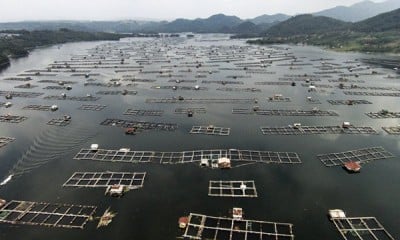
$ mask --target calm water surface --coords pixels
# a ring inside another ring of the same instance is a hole
[[[305,240],[340,239],[340,235],[326,216],[328,209],[339,208],[345,210],[349,216],[375,216],[396,239],[400,236],[399,218],[400,208],[399,176],[400,165],[399,161],[400,147],[399,137],[388,135],[380,129],[384,126],[397,126],[400,122],[396,119],[373,120],[363,113],[387,108],[391,111],[400,111],[399,98],[389,97],[345,96],[338,88],[325,89],[329,92],[311,94],[298,81],[296,87],[259,85],[253,83],[263,81],[276,81],[285,74],[313,74],[322,61],[309,61],[322,58],[333,59],[325,61],[343,66],[356,64],[344,62],[367,57],[361,54],[332,52],[313,47],[285,46],[274,51],[292,54],[305,63],[312,63],[295,69],[277,65],[291,63],[287,61],[276,62],[265,69],[276,74],[247,74],[243,71],[220,71],[203,78],[195,78],[198,70],[218,70],[218,67],[194,69],[191,73],[177,72],[185,68],[173,68],[175,74],[183,74],[185,79],[196,79],[199,86],[208,87],[208,91],[166,90],[150,89],[157,85],[174,85],[166,81],[175,78],[161,78],[154,74],[142,75],[138,77],[158,80],[152,83],[141,83],[130,89],[139,92],[134,96],[103,96],[95,102],[57,101],[42,99],[47,95],[60,95],[62,90],[43,90],[49,84],[36,82],[43,79],[79,81],[67,95],[82,96],[102,90],[118,90],[113,88],[83,86],[85,77],[74,77],[69,73],[60,73],[54,77],[33,77],[31,83],[39,87],[27,90],[13,87],[25,83],[1,80],[1,90],[44,92],[39,98],[14,98],[12,108],[0,108],[1,114],[25,115],[29,119],[19,124],[0,123],[1,136],[15,137],[15,141],[0,149],[0,179],[12,174],[19,176],[0,188],[0,198],[20,200],[93,205],[98,206],[97,214],[101,214],[109,206],[118,214],[107,228],[96,229],[96,222],[89,222],[83,230],[0,224],[0,240],[35,239],[91,239],[146,240],[173,239],[182,234],[177,225],[178,218],[191,212],[216,216],[226,216],[232,207],[243,207],[246,219],[294,223],[295,239]],[[206,54],[214,48],[221,52],[239,51],[238,46],[243,46],[244,62],[258,61],[253,54],[257,51],[267,51],[268,47],[248,46],[242,41],[228,40],[226,36],[205,35],[190,39],[124,39],[121,43],[111,42],[74,43],[34,50],[29,57],[13,61],[10,68],[0,73],[0,79],[11,77],[32,69],[43,69],[56,60],[69,60],[73,55],[88,54],[88,50],[108,43],[114,49],[132,47],[131,58],[125,61],[136,66],[135,59],[146,53],[138,51],[138,45],[151,56],[159,49],[163,57],[183,55],[179,52],[194,53],[198,58],[187,56],[181,60],[174,60],[170,63],[154,63],[145,66],[144,70],[160,70],[162,65],[178,65],[182,62],[208,61]],[[115,149],[126,147],[136,150],[175,151],[228,148],[274,151],[298,152],[303,163],[296,165],[264,164],[243,166],[226,171],[201,168],[195,164],[162,165],[154,164],[107,163],[73,160],[73,156],[82,148],[87,148],[92,143],[98,143],[102,148]],[[121,198],[104,197],[104,189],[76,188],[63,188],[62,184],[76,171],[147,171],[143,189],[130,191]],[[261,109],[299,109],[310,110],[314,107],[324,110],[335,110],[339,117],[275,117],[248,115],[232,115],[232,108],[251,108],[254,104],[154,104],[144,103],[147,98],[173,97],[178,95],[197,98],[257,98]],[[391,159],[372,162],[363,166],[362,173],[354,175],[348,174],[340,167],[327,168],[316,158],[317,154],[343,151],[374,146],[382,146],[397,156]],[[275,136],[262,135],[259,126],[285,126],[299,121],[304,125],[337,125],[344,121],[349,121],[358,126],[372,126],[380,135],[353,135]],[[209,180],[255,180],[259,197],[253,199],[221,198],[207,197]],[[107,118],[116,118],[175,123],[179,126],[176,132],[147,131],[134,136],[126,136],[120,128],[102,126],[98,124]],[[229,80],[228,75],[248,75],[252,78],[236,79],[245,85],[226,85],[225,87],[250,87],[260,88],[261,92],[256,93],[216,91],[223,85],[211,84],[201,84],[201,80]],[[381,75],[367,75],[349,79],[366,81],[358,85],[400,87],[399,80],[384,78],[389,74],[395,74],[392,70],[375,68]],[[194,135],[188,133],[192,126],[210,124],[231,128],[231,135],[226,137]],[[64,140],[74,143],[74,147],[53,158],[50,153],[40,152],[21,158],[32,146],[55,145],[62,149]],[[164,110],[163,117],[139,117],[122,115],[127,108]],[[372,101],[371,105],[335,106],[326,103],[328,99],[346,99],[351,98]],[[92,70],[102,75],[92,77],[98,82],[107,82],[111,79],[134,73],[115,73],[113,69]],[[197,114],[192,118],[173,113],[177,107],[206,107],[207,114]],[[46,125],[47,120],[67,114],[72,115],[72,123],[64,128]],[[55,112],[44,112],[21,109],[28,104],[58,105],[60,109]],[[76,110],[80,106],[87,103],[108,105],[103,111],[96,112]],[[277,93],[290,97],[292,101],[287,103],[269,103],[266,98]],[[322,104],[309,104],[306,100],[307,95],[319,99]],[[234,67],[233,62],[217,63],[221,67]],[[339,85],[325,79],[317,84]],[[194,86],[194,83],[181,83],[182,86]],[[339,74],[327,74],[337,79]],[[47,136],[38,140],[41,134]],[[348,73],[346,69],[339,70]]]

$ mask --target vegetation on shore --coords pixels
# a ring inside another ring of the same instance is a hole
[[[248,41],[248,43],[259,44],[302,44],[322,46],[336,50],[343,51],[376,52],[381,52],[400,53],[400,9],[379,15],[356,23],[349,23],[325,17],[321,17],[309,15],[300,15],[278,24],[272,27],[264,33],[262,38]]]
[[[109,33],[97,33],[89,32],[73,31],[66,29],[60,29],[56,31],[27,31],[23,30],[13,31],[4,31],[0,32],[2,36],[0,38],[0,67],[3,67],[9,64],[9,58],[27,56],[31,50],[37,47],[55,44],[60,44],[69,42],[86,41],[111,40],[118,40],[123,37],[128,36],[126,35]]]

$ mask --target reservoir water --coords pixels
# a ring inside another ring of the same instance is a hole
[[[0,113],[25,116],[29,119],[17,124],[0,122],[0,135],[16,139],[0,149],[0,182],[11,174],[15,176],[6,184],[0,187],[0,198],[7,200],[21,200],[42,202],[93,205],[98,207],[96,217],[109,207],[118,214],[109,226],[96,230],[97,221],[89,222],[83,230],[21,225],[0,224],[0,240],[33,239],[91,239],[146,240],[175,239],[183,234],[177,223],[180,216],[185,216],[192,212],[214,216],[227,216],[232,207],[243,207],[245,219],[293,223],[295,239],[305,240],[342,239],[327,215],[328,209],[344,209],[348,216],[375,216],[395,239],[399,239],[400,165],[400,136],[386,134],[381,128],[400,125],[399,118],[371,119],[364,113],[385,110],[400,112],[399,98],[386,96],[357,96],[345,95],[338,82],[328,81],[346,77],[345,87],[352,85],[400,89],[400,80],[392,70],[364,64],[361,59],[374,56],[355,53],[339,53],[308,46],[263,46],[247,45],[243,40],[231,40],[225,35],[196,35],[195,38],[123,39],[118,42],[93,42],[73,43],[33,50],[28,57],[13,60],[10,67],[0,73],[1,91],[19,91],[40,92],[45,94],[35,98],[15,97],[9,101],[2,96],[1,102],[12,101],[11,108],[0,108]],[[93,142],[105,149],[128,148],[139,151],[169,151],[173,152],[210,149],[235,149],[299,153],[302,164],[251,164],[226,170],[202,168],[197,163],[166,165],[151,163],[138,164],[73,160],[74,155],[82,148],[89,148]],[[104,196],[104,189],[84,188],[62,188],[63,183],[76,171],[110,171],[147,172],[143,188],[127,192],[121,199]],[[349,174],[340,167],[326,167],[317,158],[318,154],[340,152],[376,146],[382,146],[396,157],[364,163],[360,174]],[[346,121],[357,126],[369,126],[378,131],[376,135],[327,134],[323,135],[263,135],[260,126],[280,127],[300,123],[304,126],[337,126]],[[98,74],[87,78],[83,75],[76,76],[71,72],[49,71],[56,76],[33,75],[30,84],[38,86],[30,89],[14,88],[27,82],[3,80],[31,70],[45,70],[56,61],[80,60],[84,61],[101,55],[89,72]],[[208,196],[208,185],[210,180],[255,180],[258,198],[224,198]],[[132,135],[125,135],[123,128],[99,125],[108,118],[168,123],[177,123],[177,131],[148,130]],[[232,108],[252,109],[255,104],[262,109],[321,110],[333,110],[340,116],[273,116],[232,114]],[[178,97],[203,99],[258,99],[258,103],[148,103],[145,99]],[[232,128],[229,136],[189,135],[192,125],[210,125]],[[125,79],[124,75],[132,75],[139,79],[156,80],[152,82],[137,82],[136,86],[126,86],[130,81],[121,81],[121,87],[85,86],[84,82],[108,83],[113,79]],[[306,81],[296,81],[296,85],[260,85],[256,82],[284,82],[283,78],[307,74],[318,90],[310,93]],[[59,95],[64,92],[69,96],[100,96],[99,100],[92,102],[43,99],[49,95]],[[71,91],[42,89],[55,84],[39,82],[41,80],[74,81]],[[163,116],[132,116],[123,114],[128,109],[163,110]],[[206,113],[196,113],[190,118],[183,114],[175,114],[175,108],[205,107]],[[58,112],[23,110],[30,104],[47,105],[58,104]],[[331,105],[326,100],[345,100],[350,99],[367,100],[373,104],[347,105]],[[70,115],[72,122],[64,127],[46,125],[49,119]],[[125,66],[142,66],[144,71],[118,72],[119,68],[102,68],[108,64],[120,66],[123,57]],[[98,91],[121,90],[137,91],[137,95],[98,95]],[[158,89],[154,86],[193,86],[205,87],[206,90]],[[77,109],[83,104],[107,105],[102,111],[85,111]],[[267,98],[279,94],[290,98],[290,102],[270,102]],[[395,92],[399,91],[356,89],[347,91],[370,92]],[[320,104],[312,104],[307,100],[308,96],[319,100]],[[243,89],[234,91],[216,90],[227,87]],[[201,82],[206,81],[224,81],[226,85]],[[168,81],[177,79],[194,81],[177,83]],[[261,91],[244,91],[243,88],[255,88]],[[329,88],[318,87],[318,83],[328,85]],[[244,84],[229,84],[229,81],[240,82]]]

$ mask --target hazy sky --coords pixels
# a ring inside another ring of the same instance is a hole
[[[310,13],[339,5],[351,5],[362,0],[0,0],[0,21],[43,20],[113,20],[136,19],[160,19],[171,20],[177,18],[187,18],[192,19],[200,17],[204,18],[217,13],[223,13],[229,15],[234,15],[244,18],[251,18],[259,15],[266,14],[284,13],[293,15],[299,13]],[[373,0],[380,3],[383,0]]]

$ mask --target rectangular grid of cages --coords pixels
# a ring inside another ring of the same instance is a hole
[[[341,235],[345,240],[365,240],[369,239],[380,240],[396,240],[390,234],[375,217],[342,217],[338,218],[333,218],[331,219],[337,229]]]
[[[15,139],[16,138],[6,137],[1,136],[0,139],[0,148],[4,147],[5,146],[9,143],[14,141]]]
[[[96,208],[95,206],[88,206],[68,204],[56,204],[41,202],[34,202],[13,200],[4,205],[0,210],[0,223],[2,223],[32,225],[37,225],[51,227],[76,228],[83,229],[85,225],[94,215]]]
[[[52,106],[48,105],[28,105],[22,108],[25,110],[31,110],[46,111],[50,111],[52,110]]]
[[[237,92],[261,92],[261,89],[255,88],[234,88],[228,87],[225,87],[221,88],[217,88],[216,90],[220,91]]]
[[[100,149],[96,150],[88,149],[82,149],[75,155],[74,159],[79,160],[89,160],[113,162],[149,163],[150,162],[165,164],[193,163],[197,162],[199,163],[204,160],[208,160],[212,161],[222,157],[228,158],[233,162],[260,163],[296,164],[301,163],[300,157],[294,152],[276,152],[266,151],[244,150],[231,149],[227,150],[219,149],[176,152],[137,151],[133,151],[124,148],[117,150],[112,150]]]
[[[394,157],[394,155],[386,150],[382,147],[373,147],[369,148],[365,148],[343,152],[335,153],[321,154],[316,156],[324,165],[328,167],[335,166],[342,166],[348,162],[358,162],[361,164],[376,160],[386,159]]]
[[[20,123],[26,120],[28,118],[24,116],[20,116],[12,115],[6,114],[8,115],[0,115],[0,122],[15,123]]]
[[[372,104],[372,102],[365,100],[358,100],[351,99],[347,100],[328,100],[326,101],[332,105],[353,105],[368,104]]]
[[[136,95],[137,93],[137,91],[133,91],[123,90],[121,91],[100,91],[96,92],[96,94],[101,95]]]
[[[56,118],[52,119],[48,122],[46,123],[49,125],[57,126],[61,126],[61,127],[69,125],[71,123],[71,119],[70,118],[66,118],[65,117],[61,118]]]
[[[207,126],[193,126],[191,130],[190,131],[191,134],[200,134],[211,135],[224,136],[228,136],[230,133],[230,128],[220,127],[219,127],[211,125]]]
[[[270,116],[322,116],[339,116],[336,112],[332,111],[324,111],[316,109],[316,110],[279,110],[260,109],[256,108],[251,110],[249,109],[241,109],[237,108],[232,110],[233,115],[234,114],[252,114]]]
[[[364,96],[379,96],[396,97],[400,97],[400,93],[395,92],[397,93],[378,92],[360,92],[348,91],[344,91],[342,92],[346,95]]]
[[[199,108],[176,108],[175,111],[176,114],[188,114],[189,112],[196,113],[205,114],[206,112],[206,108],[202,107],[197,107]]]
[[[80,101],[96,101],[100,99],[100,97],[88,96],[65,96],[59,95],[61,96],[56,95],[53,95],[49,96],[45,96],[44,99],[51,100],[63,100]]]
[[[361,127],[351,126],[344,128],[341,126],[303,126],[299,127],[293,126],[286,126],[282,127],[259,127],[264,135],[302,135],[325,134],[375,134],[373,135],[379,134],[373,128],[369,127]]]
[[[377,119],[394,118],[400,118],[400,112],[391,112],[386,110],[382,110],[378,112],[373,112],[365,113],[367,116],[373,119]]]
[[[165,112],[162,110],[148,110],[132,109],[128,109],[122,114],[126,115],[141,116],[163,116],[161,115]]]
[[[284,223],[250,220],[237,219],[222,217],[217,217],[194,213],[190,213],[187,226],[183,235],[184,239],[202,239],[225,240],[245,239],[250,240],[271,239],[294,240],[293,225],[289,223]]]
[[[78,109],[80,110],[93,111],[100,111],[104,109],[105,107],[106,109],[106,105],[90,104],[85,104],[81,105]]]
[[[400,126],[395,126],[393,127],[382,127],[382,129],[386,132],[391,135],[400,135]]]
[[[202,83],[205,84],[223,84],[221,85],[234,84],[242,85],[245,83],[242,81],[226,81],[220,80],[222,81],[214,80],[203,80]]]
[[[100,187],[106,188],[115,185],[122,185],[127,188],[131,190],[131,189],[135,189],[142,188],[144,183],[145,175],[146,177],[146,172],[112,172],[109,171],[105,172],[76,172],[62,185],[65,187],[82,187],[95,188]]]
[[[177,124],[171,123],[159,123],[155,122],[135,121],[130,120],[114,119],[107,119],[100,123],[100,125],[107,126],[115,126],[125,128],[134,128],[139,131],[144,130],[155,130],[170,131],[174,131],[178,128]]]
[[[237,104],[253,103],[255,99],[197,99],[187,98],[189,99],[182,98],[178,97],[180,98],[170,98],[150,99],[146,99],[146,103],[177,103],[194,104],[198,104],[217,103],[221,104],[224,103],[239,103]]]
[[[13,97],[31,98],[35,98],[44,94],[45,93],[31,92],[26,92],[8,91],[0,91],[0,96],[5,96],[9,95]]]
[[[210,181],[209,183],[208,196],[227,197],[258,197],[257,193],[255,183],[253,180],[249,181],[223,181],[219,180],[221,181]]]

